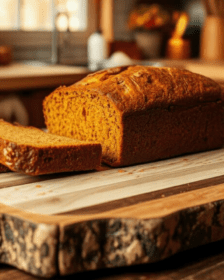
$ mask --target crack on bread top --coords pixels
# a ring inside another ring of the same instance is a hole
[[[105,95],[109,97],[119,110],[125,113],[153,108],[168,108],[171,106],[184,106],[191,107],[199,105],[200,103],[211,102],[221,100],[221,88],[216,82],[204,76],[182,69],[164,67],[140,66],[136,65],[134,66],[118,67],[93,73],[89,75],[77,83],[71,86],[78,89],[82,88],[87,91],[94,91],[95,93]]]

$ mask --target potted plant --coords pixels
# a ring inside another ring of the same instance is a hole
[[[171,17],[169,12],[164,8],[160,5],[156,4],[146,5],[145,3],[134,8],[131,12],[128,19],[128,28],[134,32],[134,36],[137,44],[141,49],[146,59],[147,58],[157,58],[160,56],[163,32],[164,28],[170,21]]]

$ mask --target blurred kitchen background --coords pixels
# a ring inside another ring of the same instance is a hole
[[[12,122],[16,121],[22,124],[44,127],[44,122],[42,114],[42,104],[43,98],[60,85],[70,85],[83,77],[91,71],[118,65],[136,63],[148,65],[160,65],[181,67],[213,77],[222,80],[221,72],[224,55],[224,0],[147,0],[0,0],[0,117]],[[219,67],[217,71],[210,67],[215,65]],[[89,64],[93,62],[93,67]]]

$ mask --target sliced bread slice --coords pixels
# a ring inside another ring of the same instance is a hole
[[[31,175],[37,175],[53,173],[91,170],[95,169],[100,165],[102,150],[100,144],[95,142],[81,141],[48,133],[34,127],[26,127],[5,122],[4,120],[0,120],[0,163],[9,168],[10,170]]]

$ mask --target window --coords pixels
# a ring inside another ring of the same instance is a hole
[[[1,30],[5,30],[16,29],[18,25],[17,18],[18,9],[18,5],[19,1],[11,0],[0,0],[0,28]]]
[[[80,0],[59,0],[57,1],[58,5],[58,16],[56,22],[56,24],[59,30],[65,29],[69,29],[69,30],[74,32],[77,31],[84,31],[87,27],[87,12],[86,14],[87,6],[87,1],[85,0],[80,1]]]
[[[49,31],[53,30],[55,23],[59,31],[64,31],[69,30],[73,32],[80,31],[85,31],[87,27],[87,0],[0,0],[0,30],[12,30],[35,31]]]
[[[88,37],[96,30],[96,17],[94,0],[0,0],[0,45],[9,45],[13,47],[13,56],[15,60],[35,60],[52,61],[52,54],[53,50],[52,46],[53,36],[56,27],[58,31],[58,46],[60,50],[60,63],[85,65],[87,60],[87,53],[86,46]]]

